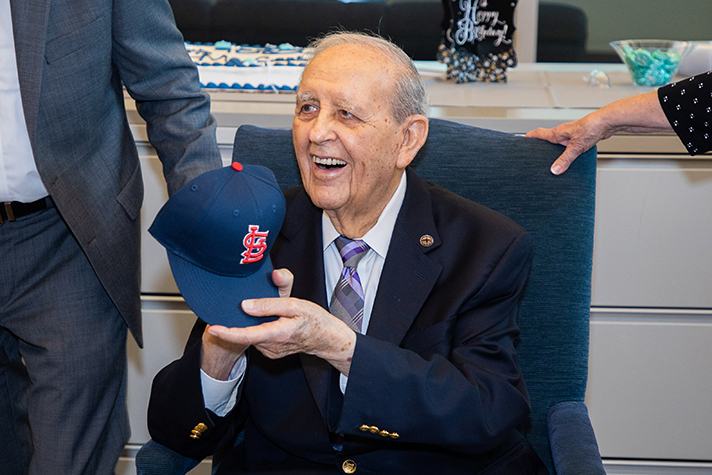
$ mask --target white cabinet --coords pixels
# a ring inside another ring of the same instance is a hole
[[[597,183],[597,202],[592,305],[656,308],[712,308],[712,173],[712,157],[706,160],[669,159],[627,159],[611,154],[602,154],[599,160]]]

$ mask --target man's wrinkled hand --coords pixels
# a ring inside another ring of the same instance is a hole
[[[211,330],[212,326],[208,325],[204,331],[202,339],[201,369],[212,378],[218,380],[226,381],[233,367],[239,358],[246,350],[249,345],[245,345],[224,340],[215,335]]]
[[[253,346],[268,358],[275,359],[298,353],[311,354],[326,360],[347,376],[356,341],[356,334],[343,322],[318,305],[308,301],[294,298],[268,298],[243,301],[242,308],[247,314],[258,317],[263,316],[279,316],[278,320],[244,328],[229,328],[218,326],[210,326],[210,333],[221,340],[237,345]]]

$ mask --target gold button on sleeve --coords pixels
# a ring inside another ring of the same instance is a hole
[[[382,430],[379,433],[379,435],[382,437],[387,437],[391,434],[388,431]]]
[[[342,463],[342,470],[347,474],[351,474],[355,473],[357,469],[357,465],[356,464],[353,460],[350,459],[346,460]]]
[[[359,427],[359,430],[363,432],[368,432],[370,430],[370,426],[364,424]]]
[[[376,434],[380,432],[380,429],[378,427],[374,426],[370,426],[369,431],[374,434]]]
[[[201,423],[197,424],[191,432],[190,438],[194,439],[200,439],[202,435],[206,432],[208,428],[207,425],[201,422]]]
[[[389,434],[389,437],[395,440],[400,438],[399,434],[394,432]]]

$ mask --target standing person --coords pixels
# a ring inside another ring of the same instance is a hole
[[[200,173],[221,165],[207,95],[200,93],[197,71],[189,59],[166,0],[0,0],[0,309],[0,470],[4,475],[47,474],[112,474],[129,434],[126,400],[126,349],[127,327],[142,345],[140,300],[139,219],[143,190],[139,161],[124,108],[122,83],[136,101],[139,114],[146,120],[148,137],[161,159],[170,194]]]
[[[532,237],[508,218],[420,179],[408,167],[428,136],[427,103],[424,86],[410,58],[391,42],[365,35],[338,33],[319,40],[298,88],[292,134],[303,186],[285,192],[288,211],[270,256],[275,267],[272,277],[283,298],[244,300],[241,309],[253,316],[281,316],[278,320],[246,328],[208,327],[198,320],[182,358],[162,370],[154,380],[148,415],[149,429],[154,440],[197,460],[230,443],[236,431],[244,430],[244,443],[223,458],[217,473],[309,473],[456,474],[493,473],[530,475],[547,473],[544,465],[518,429],[530,409],[526,386],[516,360],[518,302],[531,266]],[[200,238],[185,243],[201,255]],[[171,245],[171,253],[191,254]]]
[[[558,175],[566,171],[572,162],[581,154],[593,147],[598,141],[609,138],[617,132],[645,133],[666,132],[675,132],[691,156],[712,150],[712,71],[703,74],[668,85],[651,92],[616,101],[578,120],[563,124],[551,129],[540,128],[529,132],[525,136],[537,138],[564,145],[566,149],[551,167],[552,174]]]

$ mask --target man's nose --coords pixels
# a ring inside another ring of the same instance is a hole
[[[335,134],[333,125],[333,116],[330,114],[322,110],[312,123],[312,125],[309,138],[312,143],[321,143],[326,142],[335,138]]]

